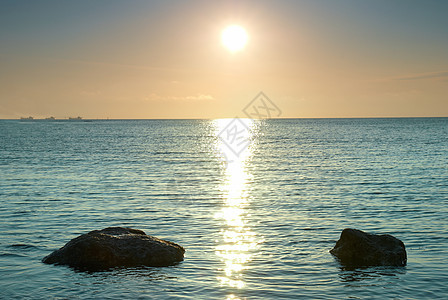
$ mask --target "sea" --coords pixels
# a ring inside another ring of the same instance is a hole
[[[446,299],[448,292],[448,118],[286,119],[259,120],[231,118],[214,120],[0,120],[0,299]],[[81,234],[113,226],[129,227],[143,230],[148,234],[180,244],[186,249],[184,261],[169,267],[118,268],[99,272],[77,271],[66,266],[43,264],[41,259]],[[330,253],[344,228],[356,228],[370,233],[390,234],[405,242],[408,258],[406,267],[371,267],[349,268],[342,265]]]

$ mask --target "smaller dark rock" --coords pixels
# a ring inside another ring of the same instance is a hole
[[[388,234],[380,235],[371,234],[355,229],[344,229],[341,234],[340,238],[330,253],[337,257],[341,263],[347,266],[405,266],[407,262],[407,256],[404,243],[400,240]]]
[[[93,271],[104,270],[116,267],[157,266],[167,266],[172,265],[183,260],[185,251],[184,248],[172,242],[162,240],[152,236],[146,235],[143,231],[135,229],[118,227],[110,227],[105,229],[92,231],[71,240],[65,246],[45,257],[42,261],[48,264],[56,264],[67,265],[80,270]]]

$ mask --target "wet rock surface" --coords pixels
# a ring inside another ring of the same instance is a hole
[[[341,234],[340,238],[330,253],[337,257],[342,264],[348,266],[405,266],[407,262],[407,256],[404,243],[400,240],[390,235],[386,234],[380,235],[367,233],[356,229],[344,229]]]
[[[81,270],[94,271],[105,270],[116,267],[154,266],[156,267],[173,265],[183,260],[185,251],[184,248],[172,242],[162,240],[152,236],[146,235],[143,231],[136,229],[117,227],[110,227],[102,230],[95,230],[71,240],[66,245],[47,256],[42,260],[44,263],[66,265]]]

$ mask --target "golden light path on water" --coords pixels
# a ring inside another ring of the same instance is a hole
[[[222,236],[221,240],[217,241],[216,252],[217,256],[220,257],[224,265],[221,275],[217,278],[222,285],[234,288],[243,288],[246,284],[244,280],[244,271],[249,267],[248,264],[252,259],[256,251],[261,240],[251,229],[248,223],[247,217],[248,217],[247,209],[250,205],[248,191],[248,182],[251,178],[245,167],[251,157],[255,145],[253,143],[256,124],[254,120],[248,119],[220,119],[214,121],[218,139],[217,146],[219,153],[224,158],[225,174],[225,180],[221,188],[224,196],[222,209],[214,216],[224,221],[221,231]],[[233,295],[229,295],[228,299],[236,299]]]

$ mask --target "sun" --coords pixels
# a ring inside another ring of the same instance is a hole
[[[248,36],[246,30],[242,27],[238,25],[232,25],[227,27],[222,31],[221,38],[222,43],[228,50],[232,52],[236,52],[242,50],[246,45],[248,40]]]

